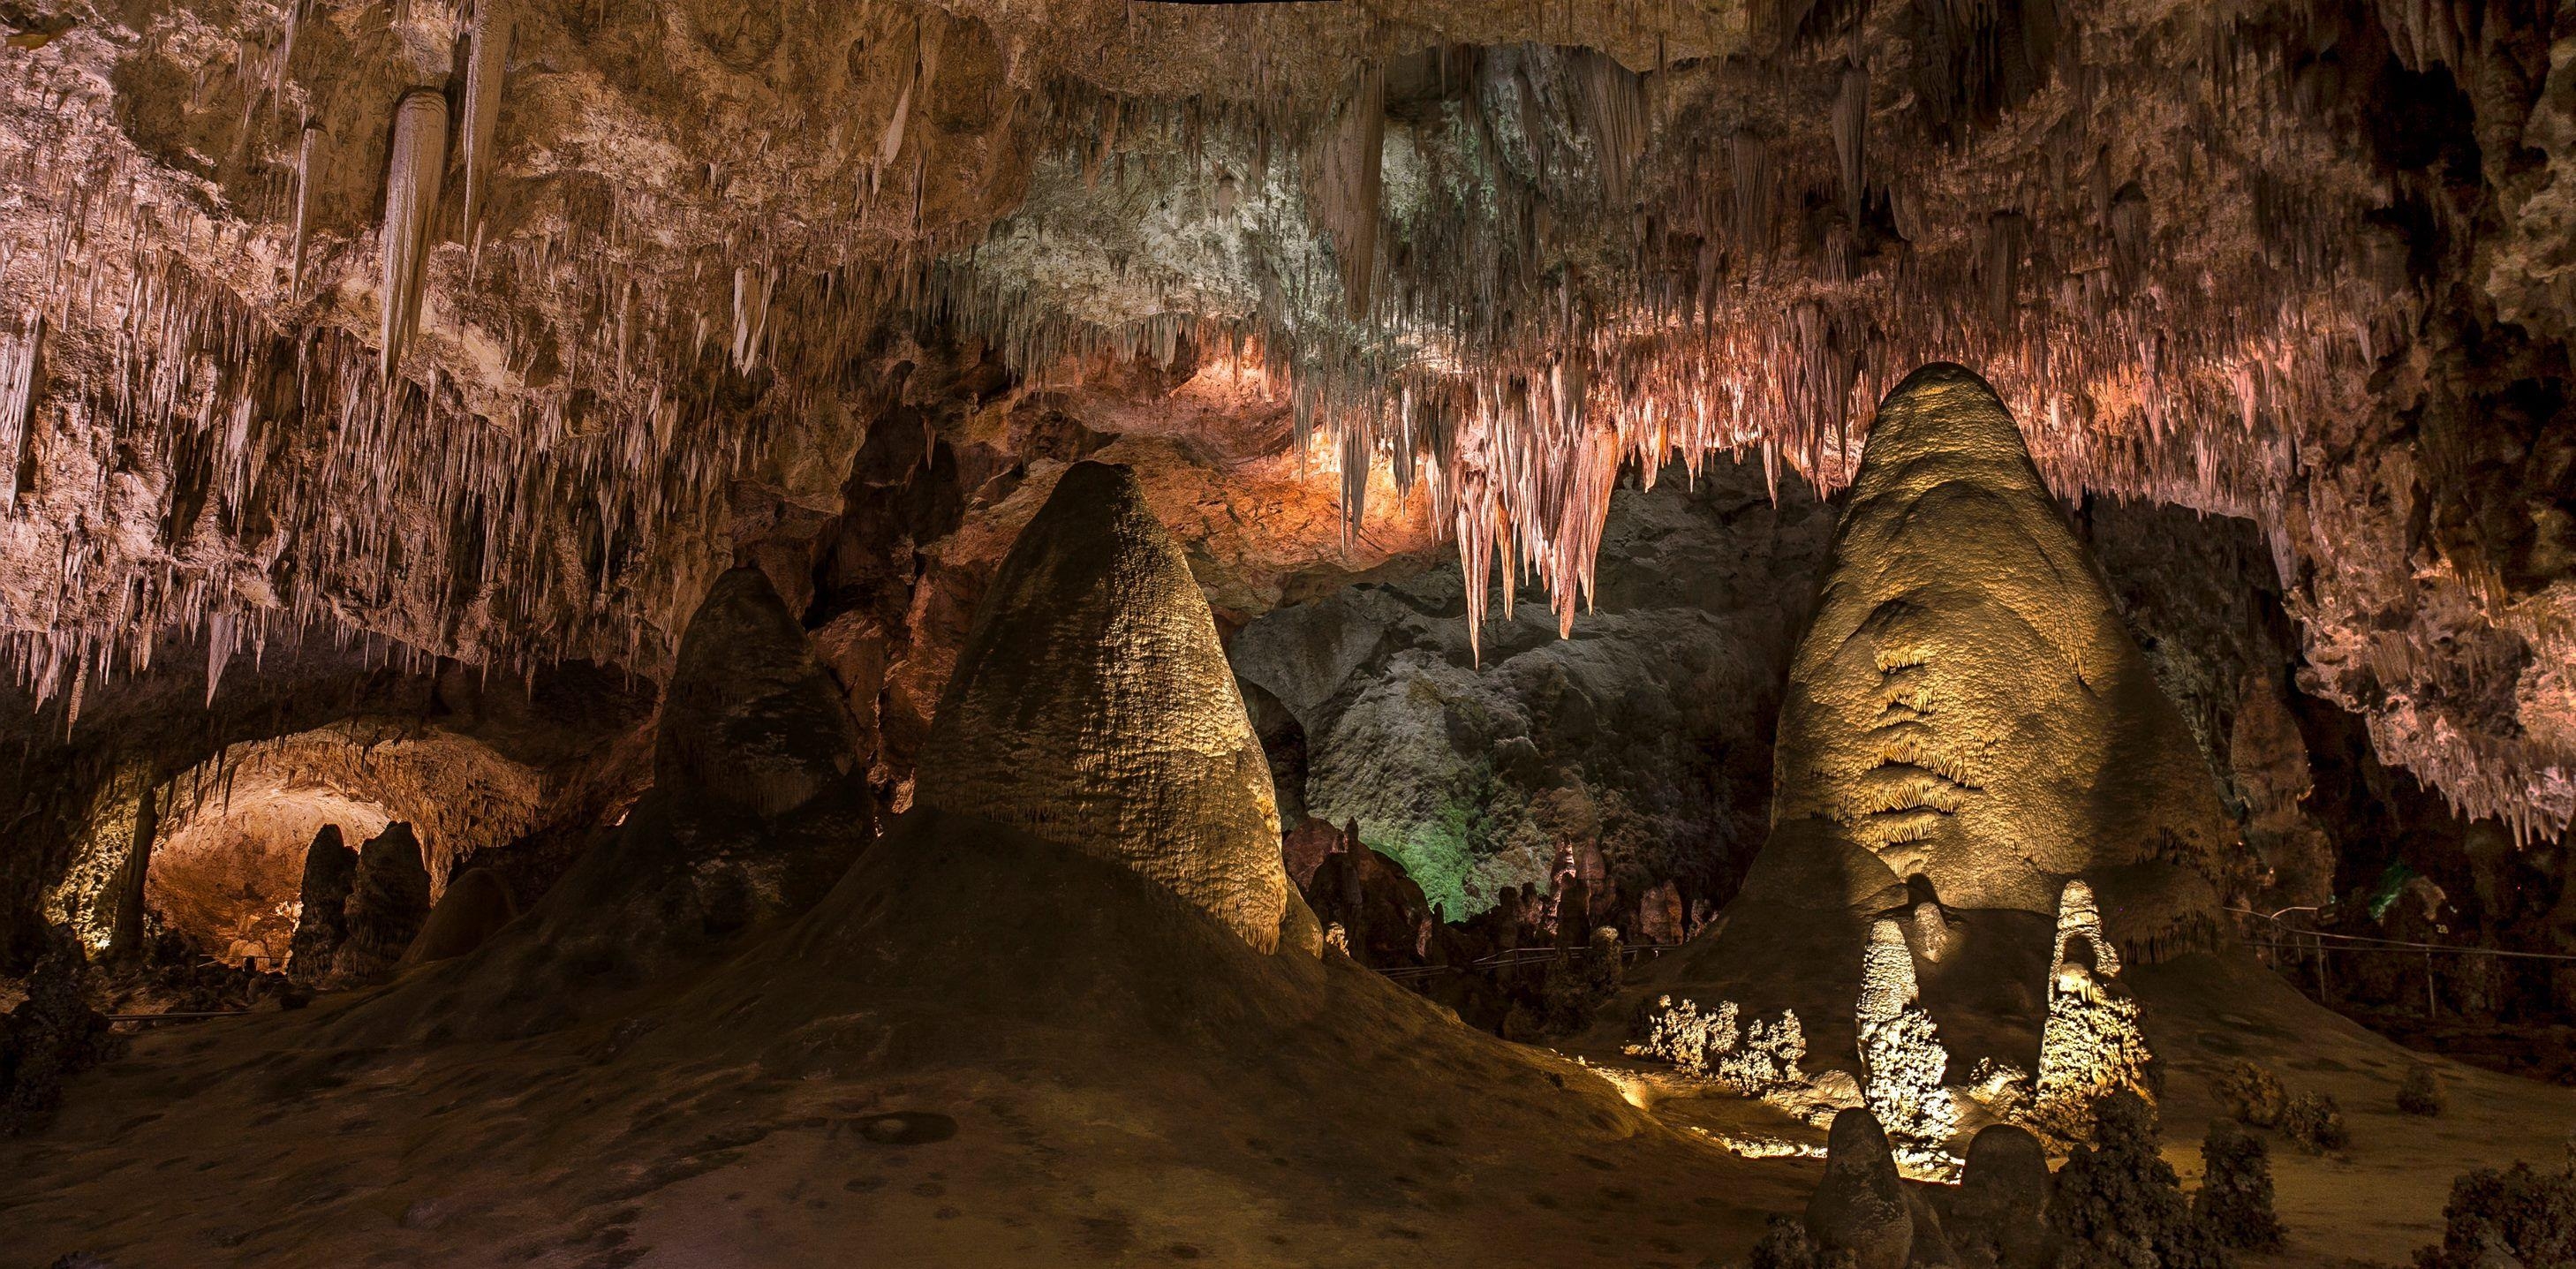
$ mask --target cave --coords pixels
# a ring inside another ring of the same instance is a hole
[[[9,1256],[51,1269],[237,1264],[1936,1267],[2576,1266],[2576,57],[2555,0],[2287,0],[2121,8],[2030,0],[1606,3],[782,0],[0,0],[0,1174]]]

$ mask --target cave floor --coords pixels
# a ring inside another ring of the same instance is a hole
[[[138,1036],[128,1056],[77,1081],[59,1121],[45,1134],[0,1144],[0,1222],[39,1264],[80,1249],[124,1267],[178,1263],[645,1266],[1146,1264],[1200,1260],[1229,1265],[1698,1265],[1742,1256],[1769,1212],[1799,1210],[1822,1168],[1817,1159],[1738,1159],[1691,1129],[1798,1138],[1789,1117],[1741,1099],[1710,1098],[1609,1055],[1577,1054],[1610,1072],[1606,1082],[1552,1053],[1484,1038],[1356,967],[1264,964],[1246,956],[1236,969],[1308,982],[1331,1015],[1231,1016],[1238,1057],[1200,1064],[1159,1030],[1086,1037],[994,1025],[977,1057],[966,1033],[918,1049],[902,1026],[864,1027],[826,992],[795,1063],[771,1046],[727,1047],[709,995],[758,997],[764,978],[730,967],[672,987],[637,1023],[602,1020],[529,1039],[352,1045],[360,1012],[404,1003],[401,990],[326,996],[307,1009],[177,1027]],[[2396,1263],[2435,1238],[2452,1177],[2469,1167],[2563,1160],[2576,1092],[2441,1061],[2452,1108],[2438,1120],[2398,1114],[2393,1093],[2415,1055],[2314,1007],[2256,968],[2201,957],[2132,973],[2167,1068],[2167,1156],[2192,1181],[2216,1072],[2241,1055],[2342,1102],[2353,1144],[2334,1158],[2302,1155],[2275,1136],[2273,1157],[2289,1248],[2258,1266]],[[1250,979],[1211,988],[1260,998]]]
[[[2576,1091],[2407,1049],[2305,999],[2258,965],[2195,955],[2168,965],[2132,970],[2152,1043],[2167,1067],[2160,1109],[2166,1156],[2190,1189],[2200,1181],[2199,1142],[2220,1111],[2213,1082],[2239,1057],[2273,1069],[2291,1094],[2316,1090],[2341,1105],[2351,1140],[2347,1149],[2324,1157],[2303,1153],[2278,1132],[2268,1131],[2279,1215],[2289,1233],[2279,1254],[2241,1256],[2246,1265],[2300,1269],[2409,1263],[2416,1248],[2439,1242],[2452,1180],[2465,1171],[2527,1162],[2550,1170],[2576,1161]],[[1565,1052],[1642,1091],[1654,1115],[1669,1126],[1743,1138],[1765,1138],[1821,1149],[1826,1134],[1783,1111],[1676,1077],[1660,1063],[1626,1057],[1595,1033]],[[2447,1111],[2437,1118],[2398,1112],[2395,1092],[2412,1065],[2433,1065],[2450,1097]],[[1963,1102],[1963,1124],[1972,1129],[1982,1112]],[[1776,1160],[1789,1166],[1818,1167],[1810,1160]]]

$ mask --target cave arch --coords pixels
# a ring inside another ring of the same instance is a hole
[[[169,930],[206,955],[237,964],[255,956],[266,969],[283,960],[295,927],[304,860],[317,832],[332,824],[352,849],[397,823],[410,823],[421,844],[435,899],[461,857],[523,837],[538,822],[545,790],[541,775],[477,739],[434,729],[414,730],[369,720],[354,720],[272,739],[235,744],[169,782],[162,790],[162,828],[144,881],[144,900]]]

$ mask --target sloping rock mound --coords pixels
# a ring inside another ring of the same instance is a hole
[[[1662,990],[1735,1001],[1760,1013],[1795,1007],[1822,1053],[1843,1053],[1869,929],[1882,916],[1901,920],[1919,960],[1925,1004],[1947,1035],[1960,1068],[1979,1055],[2027,1063],[2043,1008],[2054,912],[2067,880],[2084,878],[2100,896],[2109,938],[2125,961],[2147,963],[2218,944],[2215,881],[2236,867],[2240,848],[2207,763],[2122,623],[2100,575],[2032,464],[2018,428],[1984,380],[1957,365],[1933,364],[1908,377],[1883,402],[1831,549],[1814,616],[1794,658],[1778,735],[1774,829],[1719,933],[1667,963]]]
[[[918,764],[915,805],[984,817],[1125,865],[1216,918],[1264,953],[1288,944],[1313,952],[1321,936],[1286,880],[1271,774],[1215,631],[1209,607],[1180,549],[1150,509],[1126,467],[1086,462],[1071,467],[1001,564],[958,660]]]
[[[407,977],[400,988],[348,1015],[348,1037],[373,1043],[420,1035],[520,1035],[556,1029],[651,990],[660,979],[705,967],[746,938],[805,911],[829,890],[869,838],[876,811],[855,756],[855,735],[837,691],[819,668],[786,608],[760,571],[741,567],[722,576],[685,635],[657,737],[655,786],[526,913],[473,951]]]
[[[246,1263],[349,1263],[375,1254],[440,1265],[602,1261],[603,1245],[645,1264],[1113,1265],[1187,1260],[1270,1269],[1397,1264],[1609,1266],[1724,1256],[1750,1243],[1765,1212],[1799,1204],[1813,1183],[1794,1162],[1736,1160],[1658,1124],[1597,1075],[1555,1055],[1494,1040],[1345,959],[1257,954],[1232,929],[1121,865],[987,821],[917,810],[901,818],[813,910],[724,963],[595,1022],[531,1040],[380,1051],[336,1042],[327,997],[303,1013],[209,1033],[220,1045],[170,1046],[86,1089],[53,1146],[82,1160],[50,1172],[0,1172],[0,1204],[45,1256],[77,1246],[125,1263],[176,1263],[212,1237]],[[238,1199],[244,1185],[303,1198],[246,1222]],[[121,1134],[141,1100],[166,1114]],[[258,1136],[215,1129],[267,1115]],[[363,1114],[367,1132],[330,1130]],[[1641,1231],[1604,1238],[1608,1221]]]
[[[490,869],[472,868],[452,878],[400,962],[403,968],[449,959],[467,954],[477,948],[517,914],[505,883]]]
[[[297,982],[316,982],[327,976],[337,949],[346,936],[342,913],[356,880],[359,855],[344,844],[339,826],[327,823],[317,831],[306,856],[300,887],[300,915],[292,939],[288,973]]]
[[[421,929],[431,909],[431,882],[419,842],[408,823],[394,822],[360,849],[354,883],[343,911],[344,938],[333,955],[330,982],[343,986],[366,985],[389,975]]]

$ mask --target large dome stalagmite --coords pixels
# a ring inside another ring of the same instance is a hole
[[[1179,548],[1144,501],[1131,470],[1086,461],[1069,467],[1000,566],[965,643],[918,764],[915,804],[990,819],[1124,864],[1218,918],[1262,951],[1319,938],[1286,880],[1271,772],[1220,644],[1208,605]]]
[[[1774,826],[1722,931],[1686,954],[1668,977],[1764,1012],[1794,1007],[1813,1031],[1839,1037],[1873,925],[1894,917],[1923,956],[1926,1000],[1973,1054],[2017,1050],[2036,1037],[2057,903],[2069,879],[2084,878],[2101,896],[2111,936],[2134,961],[2212,946],[2219,933],[2213,878],[2236,866],[2239,847],[2206,759],[2139,653],[2092,560],[2040,478],[2011,415],[1978,375],[1939,362],[1911,374],[1883,401],[1826,560],[1813,616],[1793,658],[1778,729]]]
[[[1945,906],[2053,914],[2067,879],[2098,874],[2136,883],[2139,867],[2173,863],[2216,874],[2236,841],[2207,760],[2140,654],[2094,563],[2041,479],[2012,418],[1984,380],[1959,366],[1935,363],[1906,378],[1882,403],[1832,546],[1812,622],[1795,656],[1779,731],[1775,820],[1824,819],[1885,865],[1890,885],[1922,877]]]

